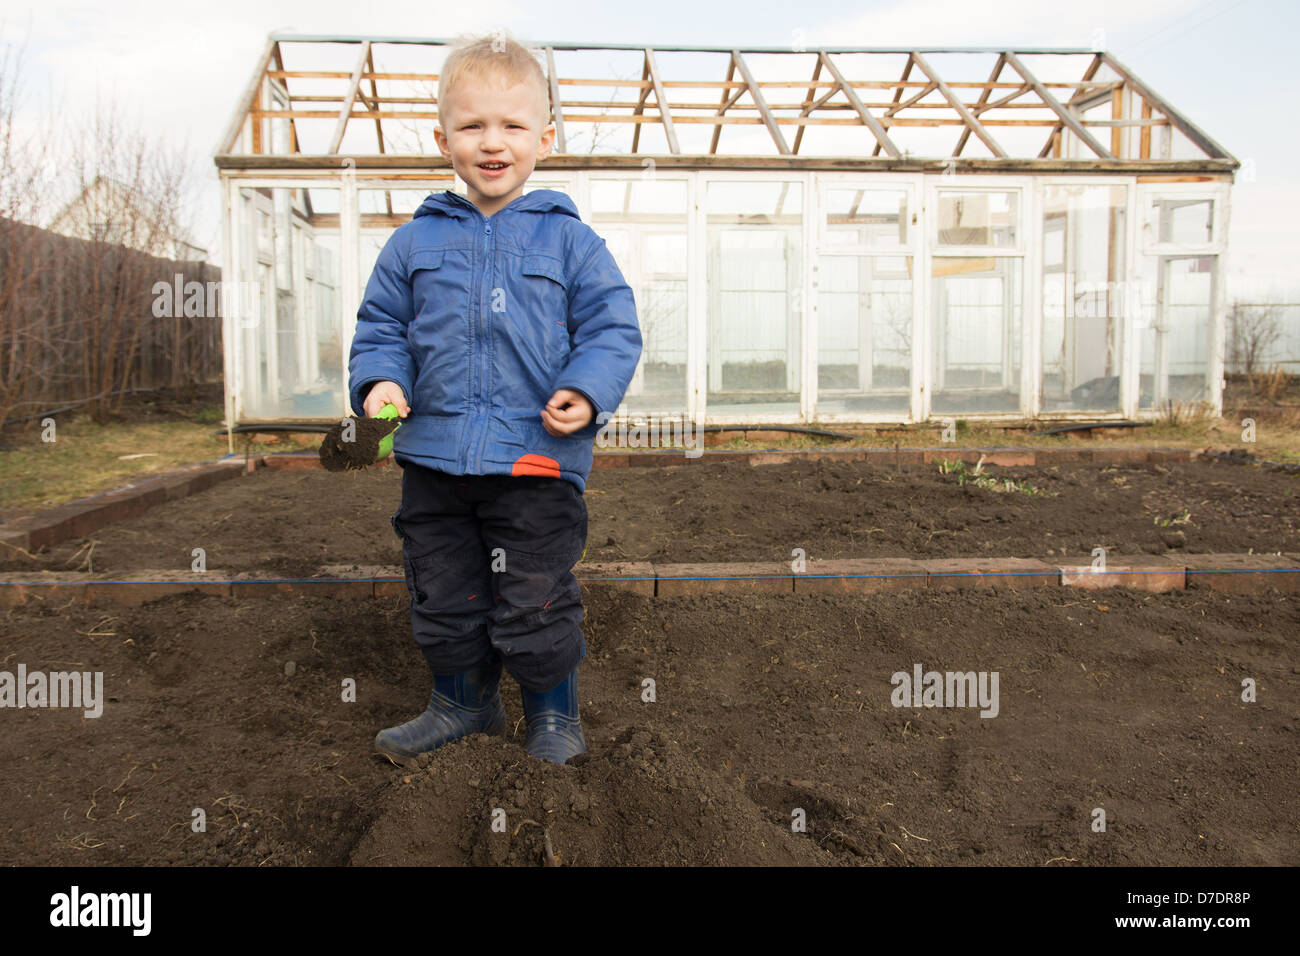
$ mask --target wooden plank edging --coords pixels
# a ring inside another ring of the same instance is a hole
[[[1027,558],[947,558],[924,560],[901,558],[841,559],[807,562],[806,570],[796,571],[789,564],[752,562],[678,564],[634,562],[580,564],[574,572],[585,589],[615,588],[655,599],[704,594],[862,594],[901,589],[1072,587],[1092,590],[1117,587],[1158,592],[1199,587],[1239,594],[1262,593],[1269,589],[1300,595],[1300,552],[1279,555],[1193,554],[1170,559],[1157,556],[1117,556],[1121,562],[1097,571],[1090,566],[1064,566]],[[136,605],[171,595],[194,592],[239,599],[298,594],[355,599],[407,595],[404,578],[393,568],[390,575],[379,569],[370,577],[265,578],[249,572],[227,577],[215,572],[147,571],[125,581],[80,573],[0,574],[0,608],[34,602]]]

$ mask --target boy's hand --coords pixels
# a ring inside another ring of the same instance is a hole
[[[580,393],[569,389],[558,389],[540,413],[545,429],[553,436],[562,437],[582,429],[594,419],[594,410],[587,398]]]
[[[395,382],[387,381],[379,381],[372,386],[364,401],[364,409],[365,417],[373,418],[377,416],[384,406],[391,403],[397,407],[400,419],[407,417],[410,411],[401,386]]]

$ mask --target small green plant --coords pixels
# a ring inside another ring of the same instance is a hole
[[[195,421],[199,424],[212,424],[220,422],[224,420],[224,411],[222,407],[213,405],[205,407],[199,410],[195,416]]]
[[[1157,516],[1153,518],[1153,524],[1162,527],[1169,527],[1175,525],[1190,524],[1190,511],[1184,510],[1181,515],[1164,518]]]
[[[1054,496],[1054,493],[1048,492],[1029,483],[1008,478],[996,478],[983,472],[984,455],[972,469],[964,460],[943,460],[938,463],[939,473],[955,475],[959,486],[963,486],[968,482],[985,490],[998,493],[1019,493],[1031,496]]]

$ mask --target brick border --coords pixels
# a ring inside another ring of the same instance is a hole
[[[1061,566],[1026,558],[844,559],[808,562],[806,571],[795,573],[787,563],[585,564],[574,569],[585,589],[613,588],[656,598],[706,594],[858,594],[907,589],[1071,587],[1091,590],[1118,587],[1157,592],[1201,587],[1238,594],[1260,594],[1269,589],[1300,595],[1300,552],[1281,555],[1199,554],[1172,559],[1136,556],[1130,562],[1097,571],[1088,566]],[[0,607],[13,607],[32,602],[134,605],[175,594],[195,592],[235,598],[259,598],[283,593],[352,598],[406,595],[405,579],[396,568],[375,568],[372,576],[270,579],[247,573],[224,579],[215,573],[145,572],[134,580],[111,580],[80,573],[46,573],[31,579],[15,574],[0,574]]]
[[[127,486],[0,524],[0,543],[29,551],[87,535],[112,522],[139,516],[156,505],[197,493],[224,481],[236,478],[250,469],[250,463],[240,457],[196,465],[178,471],[145,479]]]

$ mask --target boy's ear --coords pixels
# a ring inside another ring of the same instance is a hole
[[[544,130],[542,134],[537,154],[537,160],[542,160],[548,157],[552,150],[556,136],[556,128],[554,123],[549,123]]]
[[[446,133],[440,121],[434,128],[435,141],[444,158],[451,159],[451,153],[447,139]]]

